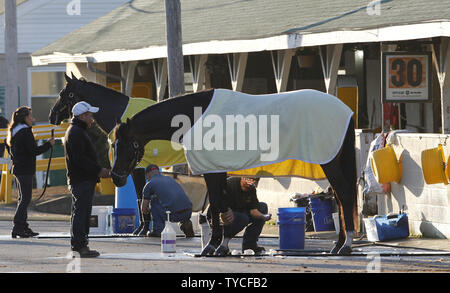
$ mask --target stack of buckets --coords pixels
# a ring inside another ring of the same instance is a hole
[[[305,239],[306,209],[303,207],[291,207],[289,208],[279,208],[278,211],[279,239],[279,244],[280,250],[304,250]],[[332,199],[326,199],[312,198],[310,200],[311,210],[313,218],[314,228],[315,232],[324,231],[334,231],[335,227],[332,212]]]
[[[112,213],[112,224],[113,232],[119,234],[123,234],[132,233],[139,224],[138,210],[136,193],[133,181],[131,176],[128,176],[126,185],[120,188],[116,188],[115,201],[115,207]]]

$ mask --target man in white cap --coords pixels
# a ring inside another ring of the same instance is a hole
[[[99,107],[94,107],[86,102],[79,102],[72,107],[73,118],[65,136],[65,148],[68,184],[72,194],[71,237],[71,250],[79,253],[81,258],[90,257],[96,257],[100,255],[97,251],[88,249],[89,220],[92,210],[92,202],[95,191],[95,185],[99,181],[99,177],[105,178],[110,177],[110,170],[101,167],[98,162],[94,146],[86,131],[94,122],[94,118],[93,114],[99,111]]]

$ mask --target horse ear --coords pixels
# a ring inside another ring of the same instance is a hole
[[[64,75],[67,82],[70,83],[72,80],[66,73]]]
[[[72,71],[71,73],[72,77],[72,80],[78,80],[74,75]]]

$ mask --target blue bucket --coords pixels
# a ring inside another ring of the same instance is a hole
[[[124,186],[116,188],[115,191],[115,208],[133,208],[136,210],[136,214],[138,210],[137,195],[132,177],[130,174],[127,178],[127,182]],[[140,221],[139,217],[136,217],[135,221],[135,225],[139,227]]]
[[[306,213],[305,208],[299,207],[294,208],[279,208],[278,213],[279,237],[279,242],[280,250],[299,249],[304,249],[305,237],[305,215]]]
[[[134,231],[135,227],[136,209],[132,208],[114,208],[112,214],[113,233],[118,234],[124,234],[131,233]]]
[[[310,201],[311,211],[313,219],[314,229],[316,232],[323,231],[335,231],[334,221],[332,215],[332,199],[327,199],[311,198]]]

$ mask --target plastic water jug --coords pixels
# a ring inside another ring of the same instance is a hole
[[[167,215],[167,220],[165,224],[165,227],[161,234],[161,252],[164,253],[175,253],[176,251],[176,233],[171,224],[169,219],[170,213],[170,211],[166,211]]]
[[[201,238],[202,250],[205,248],[209,241],[210,235],[210,230],[206,215],[200,214],[199,217],[199,222],[201,230]]]

